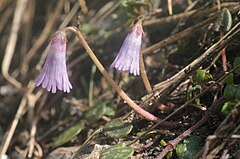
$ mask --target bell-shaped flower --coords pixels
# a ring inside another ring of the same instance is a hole
[[[140,74],[139,69],[139,59],[141,46],[143,31],[142,26],[140,22],[137,22],[130,30],[126,38],[125,39],[123,44],[117,56],[114,61],[111,65],[111,67],[115,67],[117,70],[122,71],[130,72],[130,73],[135,75],[135,76]]]
[[[49,50],[48,55],[42,70],[39,76],[35,79],[36,86],[42,85],[43,88],[47,88],[47,90],[53,92],[51,93],[56,93],[57,90],[63,91],[69,93],[72,88],[72,86],[68,78],[66,64],[66,52],[67,42],[66,33],[63,31],[58,31],[53,37],[51,41]]]

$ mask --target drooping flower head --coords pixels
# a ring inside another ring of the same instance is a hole
[[[142,26],[140,21],[138,21],[130,30],[126,38],[125,39],[123,44],[117,56],[114,61],[111,65],[111,67],[115,67],[117,70],[121,71],[125,71],[130,72],[130,73],[135,75],[135,76],[140,74],[139,71],[139,59],[141,46],[143,31]]]
[[[56,33],[55,34],[51,41],[49,50],[48,55],[42,70],[39,76],[35,79],[36,86],[42,85],[43,88],[47,88],[47,90],[53,92],[51,93],[56,93],[57,90],[63,91],[69,93],[72,88],[72,86],[68,78],[66,64],[66,51],[67,41],[66,34],[64,31],[60,31]]]

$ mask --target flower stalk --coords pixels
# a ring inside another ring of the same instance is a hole
[[[145,67],[144,63],[143,54],[144,53],[140,52],[140,62],[139,60],[140,68],[141,76],[145,87],[147,91],[147,93],[151,93],[152,92],[152,88],[150,84],[149,80],[147,76]]]
[[[152,88],[148,79],[145,68],[144,64],[143,55],[141,51],[142,35],[143,37],[144,32],[142,26],[142,17],[139,17],[131,28],[127,36],[124,41],[122,46],[117,56],[111,66],[115,68],[119,71],[124,71],[129,72],[134,75],[141,75],[144,85],[148,93],[152,93]]]
[[[156,123],[160,121],[157,117],[152,114],[148,112],[132,101],[132,99],[120,88],[110,76],[107,72],[103,66],[97,58],[88,44],[85,39],[81,32],[78,28],[74,27],[68,27],[67,26],[66,31],[70,31],[74,33],[78,38],[81,42],[83,46],[86,50],[88,54],[95,64],[104,77],[108,80],[111,85],[117,92],[126,102],[134,111],[142,116],[147,119]]]

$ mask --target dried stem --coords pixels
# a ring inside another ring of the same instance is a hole
[[[177,145],[178,143],[187,137],[197,129],[201,126],[208,120],[209,116],[219,104],[220,106],[223,100],[221,98],[217,100],[217,96],[215,93],[214,99],[210,107],[203,117],[202,117],[200,121],[199,121],[195,124],[180,135],[176,138],[175,139],[168,142],[168,146],[165,148],[164,149],[157,157],[157,159],[162,159],[168,152],[173,150]]]
[[[1,152],[0,154],[2,157],[5,153],[6,155],[7,150],[9,146],[14,133],[20,119],[21,118],[25,108],[26,108],[27,104],[27,100],[26,97],[23,97],[23,98],[20,104],[17,112],[14,119],[9,131],[7,135],[5,140],[4,141],[1,146]]]
[[[11,29],[11,33],[6,47],[5,53],[2,64],[2,73],[3,77],[7,80],[13,85],[17,88],[21,88],[22,86],[22,84],[10,75],[8,71],[11,63],[17,41],[19,28],[20,28],[20,25],[26,6],[28,0],[18,0],[16,7],[16,9],[14,15],[13,24]]]
[[[205,15],[209,15],[213,13],[218,11],[218,6],[215,6],[209,9],[200,9],[202,10],[196,9],[192,9],[182,13],[176,14],[169,16],[156,19],[154,18],[148,20],[144,20],[143,25],[144,27],[148,27],[162,25],[168,23],[175,23],[184,18],[189,18],[189,17],[193,18],[202,17]],[[221,7],[223,8],[225,7],[231,9],[232,7],[236,7],[236,6],[240,5],[240,3],[238,2],[227,2],[225,3],[221,3]]]
[[[210,58],[214,56],[215,55],[215,51],[223,47],[223,42],[224,44],[228,41],[232,39],[234,35],[238,34],[240,32],[239,25],[240,27],[240,23],[237,23],[231,30],[222,37],[219,41],[214,44],[208,49],[199,57],[192,62],[183,69],[169,79],[154,86],[154,90],[158,90],[159,91],[158,95],[160,92],[161,90],[161,96],[169,94],[169,92],[171,92],[175,89],[179,82],[180,82],[190,73],[201,65],[205,60]]]
[[[36,97],[31,101],[29,100],[29,96],[31,96],[33,89],[34,91],[35,85],[33,81],[30,81],[26,89],[27,90],[21,101],[18,109],[11,126],[8,132],[6,132],[5,138],[0,148],[0,158],[5,154],[6,154],[7,151],[13,136],[19,121],[26,111],[24,110],[26,109],[28,105],[35,105],[35,103],[40,97],[42,93],[41,91],[37,93]],[[31,99],[33,99],[32,97]]]
[[[150,128],[143,134],[132,141],[127,145],[131,145],[137,141],[151,131],[160,125],[164,122],[165,122],[169,119],[173,117],[175,115],[181,110],[185,108],[191,104],[195,99],[200,97],[207,92],[211,88],[219,82],[223,80],[231,73],[236,69],[239,67],[237,67],[233,69],[223,76],[219,78],[216,82],[217,83],[214,83],[209,86],[201,92],[198,94],[193,98],[188,101],[184,104],[179,107],[173,112],[160,121],[156,124]]]
[[[78,29],[75,27],[68,27],[64,29],[71,31],[78,37],[81,42],[83,46],[86,50],[88,54],[91,58],[99,70],[106,79],[117,92],[127,103],[133,110],[142,116],[151,121],[155,122],[159,122],[160,120],[156,117],[150,113],[146,111],[138,105],[132,101],[132,100],[114,81],[107,72],[103,66],[97,58],[90,47],[89,46],[79,29]]]
[[[163,39],[163,40],[152,45],[146,48],[142,51],[144,55],[145,54],[149,54],[155,51],[156,50],[160,49],[162,47],[172,43],[179,40],[180,39],[189,35],[192,34],[198,30],[203,26],[207,24],[208,24],[213,21],[216,17],[211,17],[207,19],[198,23],[195,25],[193,25],[193,26],[186,29],[180,32],[170,36],[165,39]]]

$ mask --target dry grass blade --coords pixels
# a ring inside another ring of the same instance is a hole
[[[18,0],[16,9],[14,15],[13,24],[11,29],[11,33],[9,37],[8,43],[6,47],[4,58],[2,64],[2,73],[6,80],[7,80],[16,87],[19,88],[23,87],[22,86],[22,84],[12,77],[11,77],[9,73],[9,69],[12,59],[15,49],[16,44],[18,37],[18,33],[20,26],[21,21],[24,14],[24,11],[26,7],[28,0]]]

